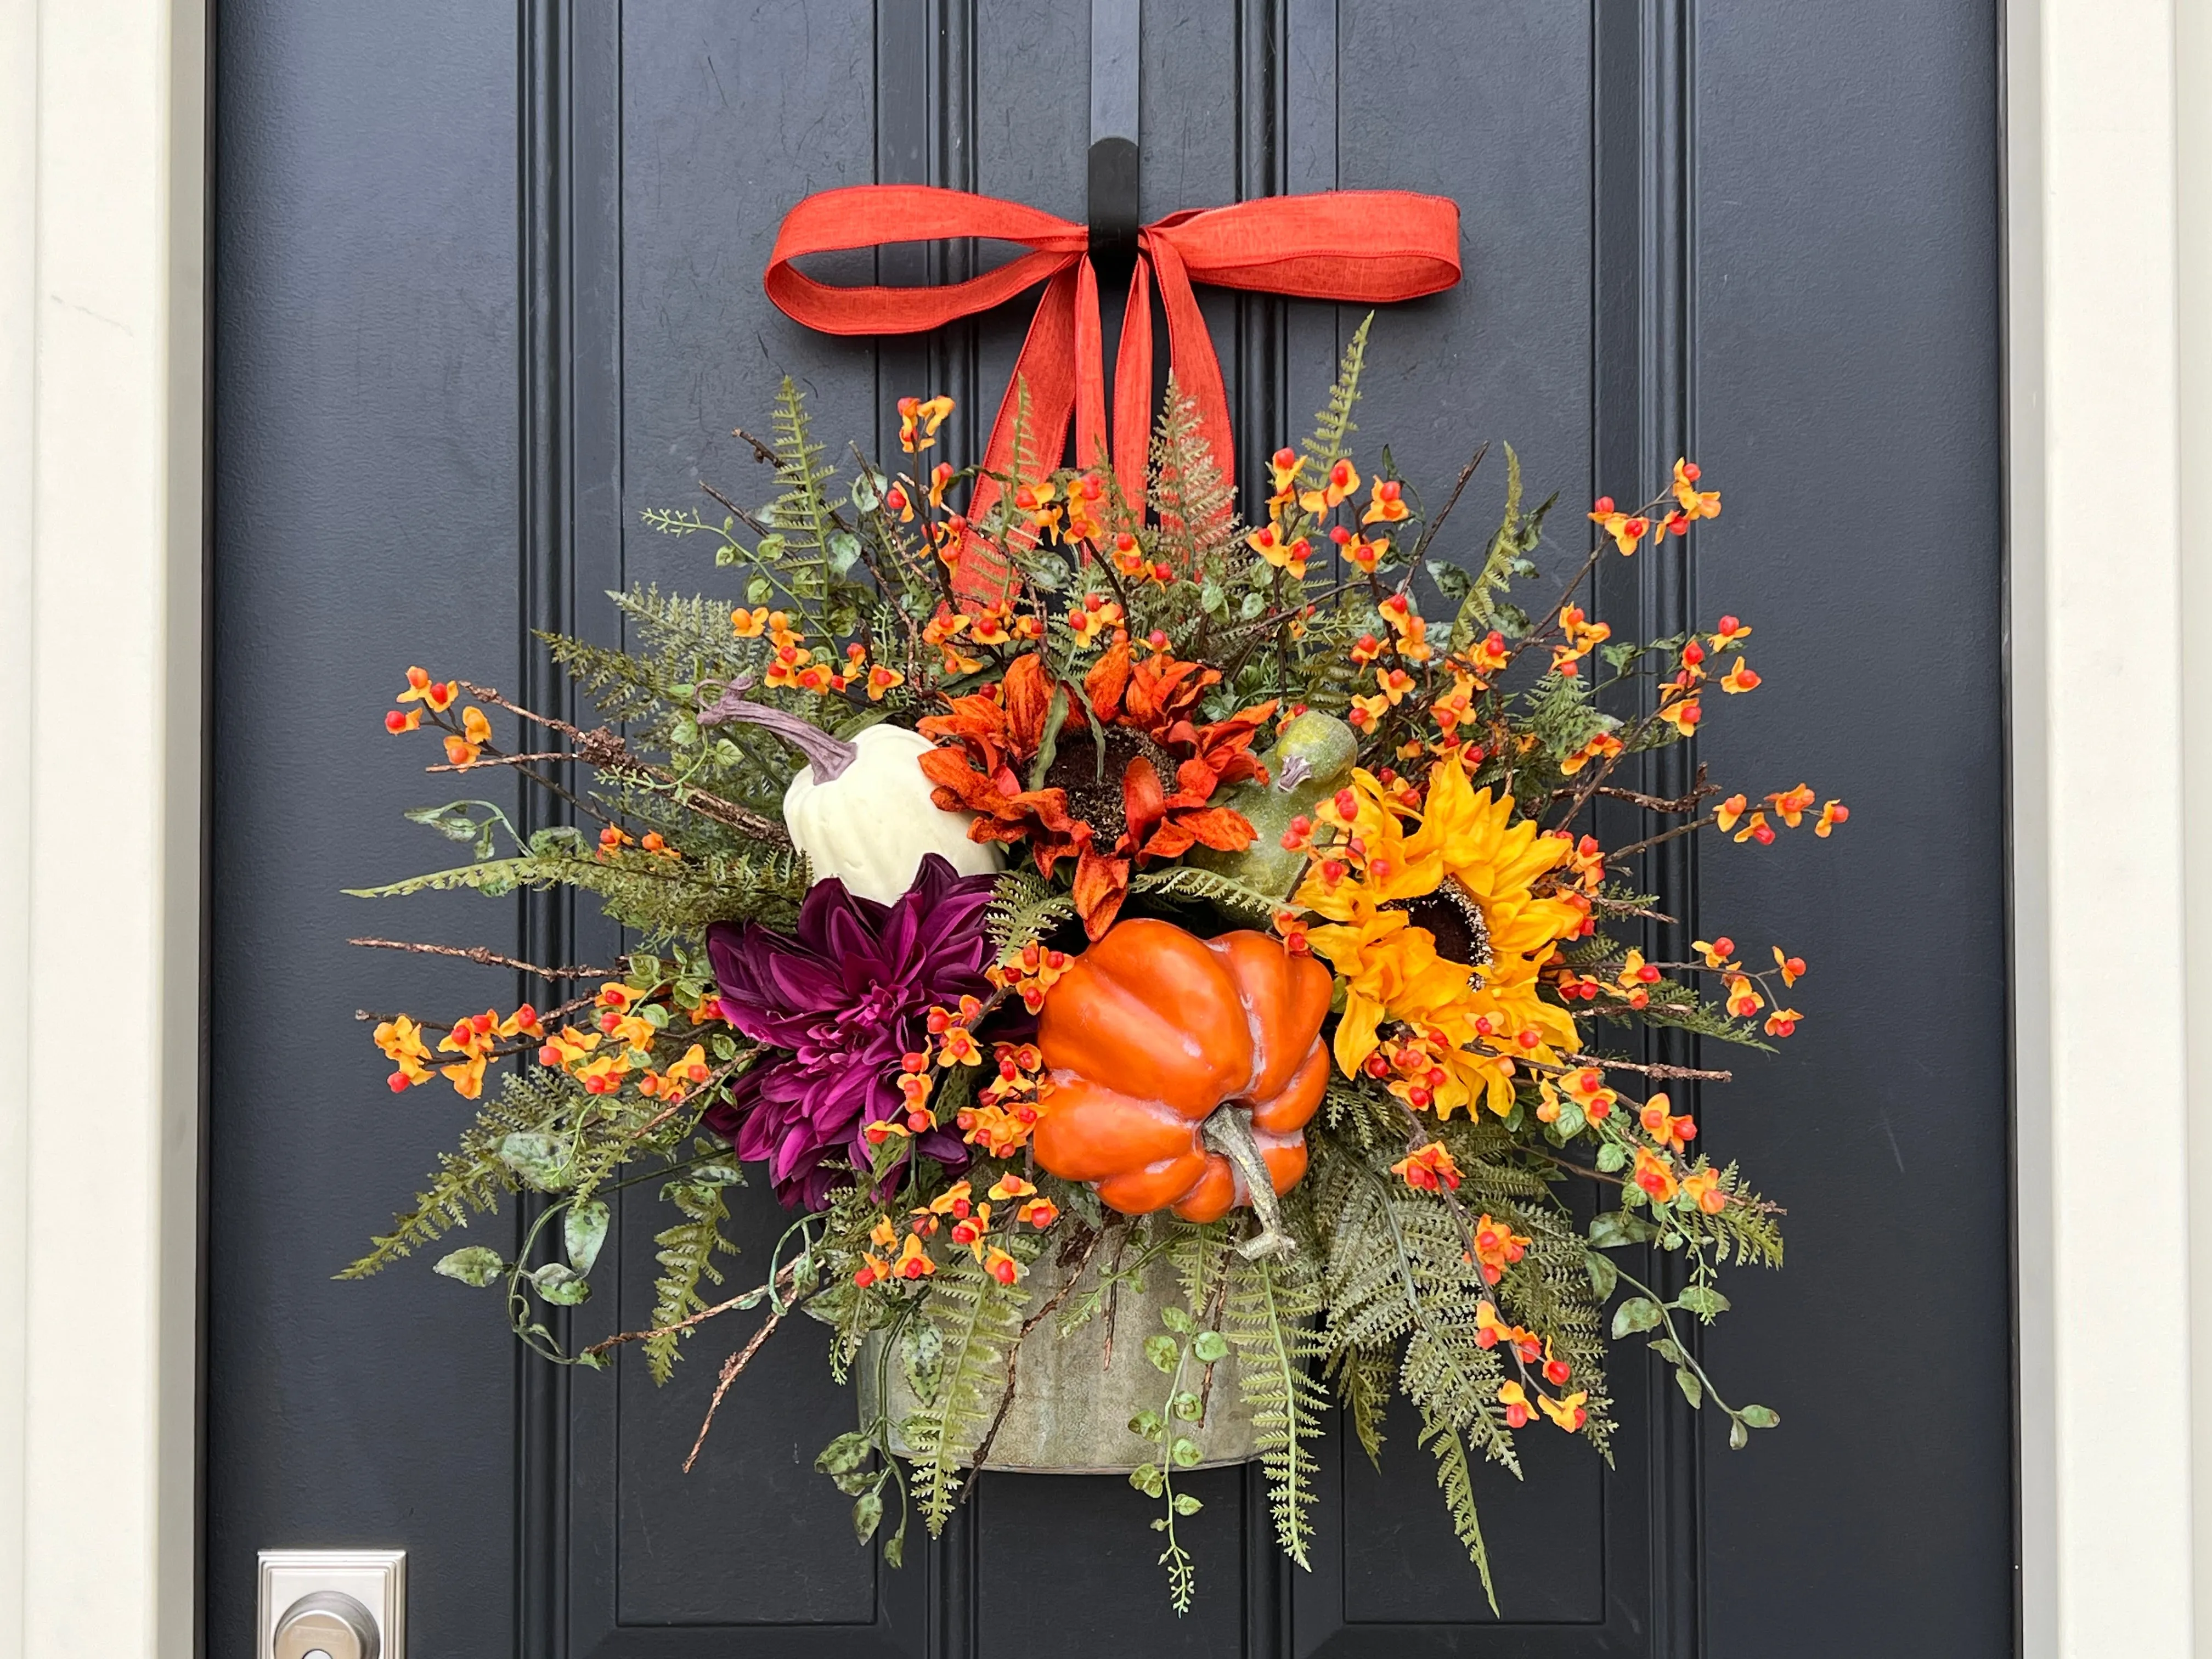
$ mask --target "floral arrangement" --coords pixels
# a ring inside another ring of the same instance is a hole
[[[572,822],[525,836],[500,804],[466,799],[410,812],[473,857],[366,895],[567,885],[594,895],[637,944],[613,963],[546,968],[459,946],[359,942],[471,957],[544,982],[543,1002],[437,1022],[368,1013],[396,1092],[446,1079],[477,1112],[416,1202],[349,1273],[369,1274],[517,1193],[528,1195],[520,1252],[470,1245],[435,1263],[448,1279],[501,1289],[516,1334],[550,1361],[600,1368],[635,1344],[657,1382],[710,1321],[753,1309],[762,1322],[722,1367],[714,1403],[794,1312],[833,1327],[832,1371],[862,1378],[859,1420],[819,1461],[895,1565],[914,1514],[940,1528],[1037,1370],[1024,1353],[1112,1351],[1116,1322],[1153,1310],[1121,1349],[1153,1368],[1155,1403],[1108,1426],[1133,1486],[1155,1501],[1174,1604],[1189,1605],[1194,1568],[1176,1528],[1200,1503],[1179,1481],[1220,1432],[1265,1463],[1280,1547],[1307,1562],[1314,1441],[1330,1395],[1371,1457],[1394,1392],[1416,1406],[1451,1521],[1488,1584],[1472,1472],[1481,1458],[1518,1474],[1518,1436],[1563,1432],[1607,1446],[1607,1340],[1642,1341],[1741,1446],[1776,1413],[1723,1400],[1685,1335],[1726,1310],[1720,1267],[1781,1262],[1777,1207],[1705,1156],[1673,1091],[1729,1074],[1638,1059],[1638,1025],[1759,1047],[1793,1032],[1802,959],[1701,940],[1691,962],[1649,961],[1635,943],[1656,902],[1625,879],[1644,847],[1697,832],[1764,846],[1786,829],[1826,837],[1848,811],[1800,784],[1753,799],[1705,783],[1665,799],[1611,781],[1629,757],[1692,738],[1709,704],[1756,688],[1736,617],[1671,640],[1617,642],[1577,599],[1601,558],[1659,550],[1722,505],[1686,460],[1644,506],[1595,503],[1593,547],[1542,611],[1516,607],[1552,501],[1528,510],[1510,448],[1502,521],[1461,563],[1431,556],[1482,454],[1431,516],[1411,482],[1352,455],[1363,325],[1310,440],[1273,455],[1263,513],[1242,524],[1188,400],[1171,386],[1146,480],[1152,514],[1130,508],[1110,469],[1022,465],[963,517],[979,473],[931,459],[950,399],[900,402],[905,466],[836,476],[787,381],[771,443],[752,442],[779,490],[765,508],[647,514],[653,528],[710,544],[742,599],[619,594],[632,648],[547,640],[608,722],[585,728],[413,668],[386,727],[441,736],[441,774],[508,770],[553,794]],[[559,1311],[586,1303],[617,1191],[651,1189],[669,1207],[650,1325],[571,1348]],[[793,1218],[749,1289],[723,1294],[728,1194],[756,1164]],[[1589,831],[1601,799],[1641,812],[1643,838],[1608,848]],[[1630,1273],[1650,1245],[1666,1254],[1665,1291]]]

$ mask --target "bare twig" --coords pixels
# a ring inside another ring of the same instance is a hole
[[[1705,781],[1705,765],[1700,762],[1694,787],[1689,793],[1673,799],[1655,796],[1619,786],[1601,785],[1591,792],[1595,795],[1626,801],[1656,812],[1675,814],[1694,812],[1705,797],[1721,793],[1721,787]],[[1562,799],[1577,793],[1570,787],[1553,791],[1552,799]]]
[[[1677,825],[1645,839],[1612,850],[1606,855],[1608,866],[1619,866],[1631,855],[1706,827],[1717,822],[1713,814],[1706,814],[1692,821]]]
[[[551,1009],[539,1011],[538,1017],[541,1024],[557,1020],[594,1002],[595,997],[588,995],[572,1000]],[[383,1023],[406,1017],[401,1014],[356,1009],[356,1021]],[[450,1031],[456,1028],[453,1024],[430,1021],[416,1021],[417,1027],[423,1030]]]
[[[623,1332],[604,1339],[582,1351],[588,1356],[598,1357],[625,1344],[675,1334],[696,1326],[737,1308],[766,1290],[772,1304],[777,1289],[788,1289],[794,1281],[799,1262],[795,1261],[782,1267],[769,1285],[754,1288],[665,1326]]]
[[[769,844],[788,848],[792,843],[785,827],[750,809],[685,784],[672,773],[635,755],[621,736],[605,726],[587,731],[556,718],[543,715],[511,702],[495,690],[464,681],[459,683],[471,696],[571,738],[576,745],[575,757],[597,769],[650,781],[677,790],[679,805]]]
[[[482,965],[513,969],[550,981],[613,977],[621,969],[580,965],[549,969],[494,952],[483,947],[461,947],[374,938],[354,938],[346,942],[350,945],[390,949],[459,958]]]
[[[1486,440],[1462,471],[1443,507],[1425,528],[1408,556],[1409,568],[1418,568],[1423,554],[1441,528],[1486,455],[1490,442]]]
[[[1734,1074],[1730,1071],[1698,1068],[1661,1064],[1647,1064],[1577,1054],[1569,1057],[1575,1063],[1606,1068],[1631,1070],[1655,1079],[1696,1080],[1731,1081]]]
[[[762,524],[753,514],[738,505],[714,486],[702,480],[699,483],[699,488],[756,534],[763,536],[770,533],[767,526]]]
[[[424,767],[426,773],[463,772],[494,765],[520,765],[535,763],[572,761],[577,757],[572,751],[550,750],[520,754],[489,753],[467,762],[435,763]]]
[[[783,1320],[784,1311],[775,1310],[744,1347],[726,1358],[721,1369],[716,1389],[694,1445],[683,1465],[683,1472],[690,1474],[710,1431],[717,1412],[729,1389]]]

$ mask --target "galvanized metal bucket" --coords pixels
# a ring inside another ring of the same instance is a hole
[[[985,1453],[981,1467],[994,1471],[1039,1474],[1127,1474],[1157,1455],[1157,1449],[1129,1428],[1130,1420],[1144,1411],[1162,1412],[1171,1391],[1170,1380],[1143,1352],[1146,1338],[1165,1331],[1162,1310],[1184,1305],[1174,1273],[1161,1262],[1150,1269],[1143,1291],[1121,1283],[1107,1306],[1064,1338],[1058,1333],[1058,1312],[1038,1325],[1020,1346],[1013,1397]],[[1243,1401],[1234,1352],[1208,1368],[1188,1360],[1180,1386],[1201,1395],[1206,1408],[1199,1423],[1176,1425],[1200,1446],[1203,1468],[1249,1462],[1259,1455],[1256,1424]],[[879,1335],[865,1346],[854,1370],[864,1422],[880,1397],[893,1428],[892,1448],[904,1455],[908,1449],[896,1428],[921,1407],[903,1367],[894,1363],[884,1378],[884,1344]],[[1024,1282],[1029,1292],[1026,1319],[1061,1290],[1066,1276],[1048,1255],[1035,1263]],[[1060,1300],[1063,1310],[1097,1284],[1095,1264]]]

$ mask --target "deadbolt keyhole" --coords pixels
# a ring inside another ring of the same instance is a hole
[[[367,1608],[353,1596],[337,1591],[318,1591],[301,1597],[289,1607],[278,1622],[273,1644],[274,1659],[380,1659],[381,1644],[376,1622]]]

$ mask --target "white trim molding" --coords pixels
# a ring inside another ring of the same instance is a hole
[[[2195,91],[2212,65],[2212,15],[2184,0],[2008,0],[2010,596],[2009,599],[2023,1643],[2029,1659],[2173,1659],[2212,1654],[2211,1526],[2212,1392],[2212,532],[2201,510],[2212,476],[2212,118]]]
[[[204,403],[206,124],[205,0],[6,0],[0,3],[0,1049],[20,1058],[0,1073],[0,1659],[92,1654],[186,1659],[194,1652],[196,1587]]]

